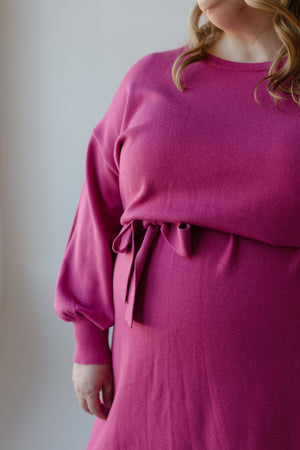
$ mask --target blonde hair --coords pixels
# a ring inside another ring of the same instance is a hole
[[[273,25],[282,45],[271,65],[268,76],[264,77],[257,85],[254,92],[254,98],[259,105],[256,94],[259,84],[268,79],[267,89],[269,93],[274,100],[278,108],[277,100],[282,99],[280,92],[290,94],[294,102],[300,106],[300,2],[297,0],[244,0],[248,6],[273,13]],[[189,41],[187,46],[188,50],[183,50],[177,57],[174,62],[172,69],[172,78],[179,91],[184,91],[180,78],[183,71],[187,66],[195,62],[205,59],[205,53],[221,36],[223,31],[208,20],[199,27],[199,20],[203,13],[197,3],[191,11],[189,22]]]

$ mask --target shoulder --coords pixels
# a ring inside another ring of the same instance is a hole
[[[128,85],[132,85],[133,82],[136,86],[141,83],[154,82],[164,77],[165,74],[171,76],[172,67],[177,56],[184,50],[184,46],[180,47],[167,50],[149,53],[145,55],[136,61],[129,69],[125,75],[124,79],[122,84]]]
[[[179,48],[149,53],[145,55],[141,58],[135,62],[129,70],[129,72],[134,73],[138,71],[143,71],[152,67],[157,67],[164,66],[169,64],[173,64],[178,54],[183,51],[183,47],[179,47]]]
[[[149,53],[137,60],[127,71],[123,77],[117,89],[107,110],[102,118],[93,129],[95,135],[100,135],[103,131],[103,127],[105,123],[110,123],[110,130],[117,134],[119,133],[122,127],[126,127],[135,111],[137,107],[147,100],[149,92],[165,92],[168,87],[173,85],[172,76],[172,66],[178,54],[182,51],[183,47],[174,49]]]

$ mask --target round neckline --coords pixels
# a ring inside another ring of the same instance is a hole
[[[273,61],[255,62],[240,62],[229,60],[224,59],[216,56],[209,53],[205,53],[205,57],[203,61],[207,61],[210,65],[218,67],[229,70],[244,71],[254,71],[269,70],[269,69]]]

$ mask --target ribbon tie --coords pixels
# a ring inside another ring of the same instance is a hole
[[[121,230],[112,243],[112,248],[115,253],[126,253],[129,258],[128,270],[124,277],[125,283],[121,287],[123,300],[127,305],[125,318],[130,327],[132,327],[134,305],[138,286],[152,242],[158,233],[161,232],[163,236],[172,249],[178,254],[183,257],[190,257],[191,253],[191,247],[190,224],[182,223],[174,223],[160,222],[154,223],[149,221],[134,219],[123,225]]]

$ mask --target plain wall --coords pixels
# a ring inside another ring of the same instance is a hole
[[[1,0],[0,9],[0,189],[1,251],[3,284],[0,317],[0,447],[4,450],[84,450],[95,418],[81,410],[74,393],[71,378],[74,345],[72,324],[61,321],[56,315],[53,308],[55,282],[82,186],[87,143],[93,127],[100,121],[125,73],[133,63],[146,54],[178,47],[187,40],[187,19],[195,1],[165,0],[142,1],[48,0]]]

